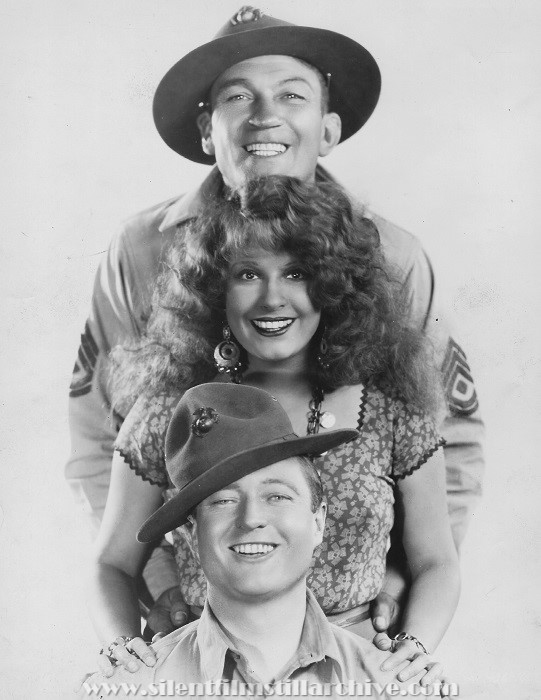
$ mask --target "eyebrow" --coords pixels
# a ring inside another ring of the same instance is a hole
[[[266,478],[262,483],[266,485],[270,485],[275,484],[286,486],[293,490],[298,496],[300,493],[296,486],[293,483],[286,479],[270,478]]]
[[[238,86],[240,85],[249,88],[253,84],[248,79],[240,77],[236,78],[234,77],[225,81],[214,88],[214,92],[218,94],[222,91],[230,87]],[[291,83],[302,82],[313,91],[312,85],[310,83],[307,79],[301,76],[297,76],[284,79],[275,84],[279,87]]]
[[[256,256],[252,257],[248,255],[243,256],[228,262],[229,267],[236,265],[240,265],[249,263],[250,264],[257,264],[257,260]]]
[[[259,257],[257,253],[250,255],[250,253],[243,252],[237,257],[227,262],[230,267],[235,265],[248,263],[256,265],[259,264]],[[272,251],[267,251],[273,256],[278,257],[282,255],[290,255],[291,259],[281,265],[284,269],[292,265],[300,265],[302,261],[295,256],[288,253],[284,253],[279,250],[275,252],[271,250]]]
[[[266,485],[279,485],[288,487],[298,495],[300,496],[301,494],[297,488],[293,483],[286,479],[273,478],[269,477],[261,482],[261,484]],[[239,491],[238,481],[233,483],[221,489],[216,493],[229,490]]]

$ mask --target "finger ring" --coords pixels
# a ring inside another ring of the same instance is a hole
[[[429,654],[424,645],[414,636],[404,632],[401,632],[393,637],[392,642],[391,651],[395,651],[397,641],[398,642],[405,641],[409,640],[414,642],[417,647],[422,650],[422,652],[428,656]]]
[[[104,655],[109,661],[113,666],[117,666],[119,662],[116,658],[108,654],[106,649],[102,647],[99,652],[99,655]]]
[[[117,646],[122,646],[126,647],[127,644],[133,640],[133,637],[125,636],[118,636],[107,648],[108,654],[112,656]]]

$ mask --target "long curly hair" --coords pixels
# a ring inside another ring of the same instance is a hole
[[[320,327],[310,342],[309,374],[314,385],[327,392],[345,385],[364,383],[396,396],[429,412],[434,412],[438,404],[438,384],[429,345],[422,331],[411,325],[408,299],[399,275],[386,264],[382,254],[377,228],[371,220],[353,211],[349,198],[340,186],[332,182],[306,183],[285,176],[269,176],[251,182],[231,199],[217,199],[203,215],[179,230],[169,250],[153,296],[152,312],[145,333],[138,342],[115,349],[112,353],[111,387],[113,403],[117,411],[124,415],[139,395],[179,392],[216,377],[213,349],[222,340],[228,267],[237,254],[253,246],[274,252],[286,252],[298,261],[308,281],[308,293],[314,307],[321,312]],[[316,356],[324,332],[327,346],[324,363],[317,362]]]

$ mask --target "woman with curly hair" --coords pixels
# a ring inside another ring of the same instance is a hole
[[[115,409],[126,416],[117,440],[109,497],[97,546],[92,608],[96,630],[105,643],[124,635],[136,638],[141,632],[134,581],[145,557],[145,547],[135,541],[135,533],[161,502],[170,485],[165,467],[164,436],[172,413],[182,393],[194,385],[212,380],[242,382],[268,391],[284,406],[298,435],[336,428],[358,428],[359,438],[316,459],[328,505],[326,536],[314,559],[308,583],[329,618],[367,637],[374,636],[367,607],[381,589],[391,528],[397,514],[411,577],[411,590],[402,621],[405,634],[392,644],[395,653],[385,662],[404,681],[426,668],[425,683],[434,681],[442,671],[425,650],[435,648],[449,624],[457,602],[459,585],[458,564],[447,517],[442,442],[433,423],[439,404],[439,391],[425,336],[407,325],[406,300],[394,275],[382,259],[376,227],[352,209],[348,197],[335,183],[305,184],[289,177],[268,177],[252,183],[233,200],[217,202],[211,213],[178,233],[155,293],[152,316],[146,334],[135,347],[118,348],[113,355]],[[172,533],[183,598],[195,615],[205,601],[206,583],[191,544],[188,525]],[[152,666],[154,657],[139,638],[130,642],[131,652]],[[114,656],[127,665],[136,663],[122,644],[114,646]],[[391,647],[387,635],[379,635],[379,647]]]

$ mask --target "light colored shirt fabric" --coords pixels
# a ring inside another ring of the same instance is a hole
[[[381,688],[395,680],[392,673],[382,672],[379,667],[388,654],[379,650],[370,642],[328,622],[312,594],[307,590],[307,603],[305,619],[300,642],[296,652],[278,675],[266,688],[250,668],[250,662],[219,624],[209,606],[206,606],[200,619],[172,633],[153,645],[158,660],[154,667],[141,666],[136,673],[130,673],[122,667],[117,668],[112,678],[107,679],[100,674],[94,674],[81,689],[80,698],[89,697],[88,690],[106,684],[103,689],[114,685],[119,689],[117,697],[142,697],[150,695],[149,689],[162,687],[167,689],[167,683],[198,684],[210,684],[210,688],[217,688],[223,681],[231,691],[239,690],[239,683],[247,693],[241,697],[270,697],[283,684],[289,682],[292,689],[323,687],[331,692],[323,697],[344,697],[344,689],[353,682],[363,684],[365,689],[372,685],[372,695],[385,699],[392,697],[384,691],[380,694],[376,693],[376,684]],[[91,697],[108,698],[106,690],[100,694],[98,690]],[[398,684],[402,690],[401,697],[408,697],[406,686]],[[140,692],[132,692],[138,685]]]

